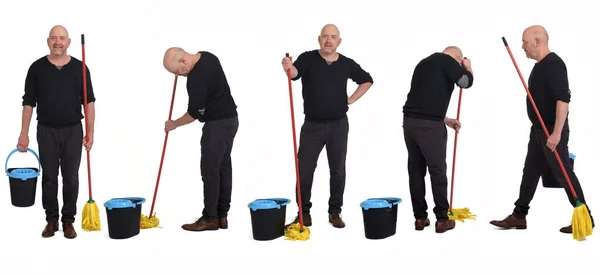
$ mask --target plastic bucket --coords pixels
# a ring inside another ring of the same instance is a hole
[[[106,208],[109,237],[113,239],[126,239],[138,235],[140,232],[140,225],[142,205],[146,200],[145,198],[137,197],[128,197],[126,198],[114,198],[104,203],[105,208]]]
[[[399,198],[387,197],[389,198],[373,198],[363,201],[360,205],[362,208],[363,218],[365,237],[368,239],[383,239],[395,235],[397,222],[397,211],[398,205],[402,200]]]
[[[290,203],[290,199],[280,198],[270,198],[268,199],[259,199],[249,203],[248,207],[250,208],[253,238],[260,241],[269,240],[273,240],[284,235],[286,214],[286,205]]]
[[[38,168],[22,167],[24,168],[8,168],[8,162],[13,154],[19,151],[19,149],[14,149],[8,156],[5,163],[5,172],[9,178],[11,202],[14,207],[29,207],[35,204],[36,191],[38,178],[41,170],[41,165],[39,157],[35,151],[29,148],[26,150],[32,154],[38,159]]]
[[[556,179],[556,178],[550,168],[549,164],[545,164],[545,168],[546,168],[542,173],[541,178],[542,182],[542,186],[545,188],[566,188],[560,184]],[[572,167],[574,168],[574,163],[575,155],[571,153],[569,153],[569,160]],[[554,158],[553,161],[557,161]]]

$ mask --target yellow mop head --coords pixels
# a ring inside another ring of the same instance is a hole
[[[82,214],[82,229],[86,231],[99,231],[101,227],[100,224],[100,219],[99,210],[94,200],[90,199],[84,206]]]
[[[463,223],[465,219],[471,219],[475,220],[476,215],[472,214],[469,209],[470,208],[454,208],[448,212],[448,215],[451,220],[459,221]]]
[[[148,216],[142,214],[141,217],[140,224],[140,228],[143,229],[153,228],[158,227],[160,220],[154,215],[150,218],[148,218]]]
[[[310,230],[308,227],[304,226],[301,231],[300,227],[300,223],[294,223],[288,227],[285,233],[286,240],[290,240],[294,241],[299,240],[304,241],[310,239]]]
[[[574,212],[572,218],[572,231],[573,239],[580,241],[585,240],[587,236],[592,235],[593,228],[591,218],[588,210],[585,204],[580,204],[574,208]]]

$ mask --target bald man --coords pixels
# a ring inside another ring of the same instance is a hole
[[[581,203],[587,204],[581,185],[573,170],[573,165],[569,158],[568,146],[569,138],[568,108],[571,98],[571,94],[566,66],[563,60],[554,52],[550,51],[548,34],[545,28],[536,24],[525,29],[522,36],[522,48],[528,58],[536,61],[530,75],[528,88],[550,136],[548,139],[528,97],[526,100],[528,116],[532,124],[529,136],[528,150],[524,166],[519,195],[512,214],[503,220],[492,220],[491,224],[501,228],[510,229],[526,229],[527,225],[526,217],[540,178],[543,172],[549,168],[556,180],[565,190],[571,205],[575,207],[576,203],[554,153],[556,149],[561,160]],[[572,234],[572,228],[569,224],[558,231]]]
[[[65,27],[59,25],[53,27],[50,31],[47,41],[50,53],[34,61],[29,68],[25,81],[25,92],[22,98],[22,126],[17,145],[20,152],[26,152],[29,145],[29,131],[33,110],[37,105],[37,134],[38,150],[42,172],[42,203],[45,210],[47,224],[42,233],[42,237],[52,237],[59,228],[58,181],[59,168],[62,176],[63,189],[62,226],[65,237],[71,239],[77,236],[73,225],[77,211],[77,203],[79,188],[79,171],[83,144],[86,150],[91,150],[94,138],[95,104],[96,100],[92,84],[90,72],[86,65],[88,122],[87,143],[84,138],[82,122],[83,116],[81,107],[84,103],[82,62],[76,58],[68,55],[67,50],[71,42],[68,32]]]
[[[373,83],[373,78],[354,60],[336,51],[342,40],[338,28],[331,23],[322,28],[321,33],[318,38],[320,49],[303,52],[292,64],[291,58],[283,57],[282,64],[284,71],[290,69],[292,80],[302,79],[305,120],[301,128],[299,150],[298,152],[302,201],[303,220],[305,226],[312,226],[310,211],[312,204],[310,200],[314,173],[320,153],[326,147],[330,176],[329,222],[336,228],[342,228],[346,226],[341,216],[346,178],[346,171],[345,167],[349,126],[347,113],[349,109],[348,105],[353,104],[367,92]],[[349,78],[359,85],[352,95],[348,97],[347,88],[347,82]],[[300,219],[296,218],[292,223],[298,223]]]
[[[447,139],[447,126],[459,131],[461,125],[459,120],[448,118],[446,114],[456,84],[461,88],[468,89],[473,85],[474,78],[470,60],[463,57],[462,51],[457,46],[449,46],[441,52],[434,53],[423,59],[417,64],[412,77],[411,87],[405,104],[403,107],[404,119],[403,123],[404,137],[408,154],[408,163],[409,185],[416,230],[420,231],[431,224],[427,212],[428,208],[425,197],[425,177],[427,168],[429,168],[433,196],[435,205],[433,209],[436,219],[435,232],[442,233],[455,228],[455,222],[448,218],[449,205],[447,195],[447,166],[446,161]]]
[[[237,107],[232,96],[228,82],[219,59],[209,51],[201,51],[191,54],[178,47],[171,47],[165,53],[163,63],[166,70],[179,76],[187,77],[188,108],[186,113],[176,120],[169,120],[165,122],[165,131],[170,131],[193,122],[197,120],[204,124],[202,129],[200,167],[203,182],[204,200],[204,208],[201,216],[196,222],[182,225],[183,230],[194,231],[216,230],[229,228],[227,218],[230,207],[232,190],[232,165],[231,154],[234,141],[239,125]]]

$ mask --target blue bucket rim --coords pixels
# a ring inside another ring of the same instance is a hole
[[[14,178],[18,178],[24,180],[28,179],[23,177],[23,175],[19,176],[16,176],[17,173],[24,170],[28,170],[28,174],[27,172],[28,178],[32,178],[39,177],[39,176],[41,172],[41,163],[40,159],[38,155],[33,149],[27,147],[27,151],[35,156],[38,162],[38,167],[36,172],[33,168],[10,168],[13,169],[11,172],[8,172],[8,162],[14,153],[19,152],[19,148],[15,148],[17,149],[12,150],[8,155],[5,162],[5,172],[8,177]],[[12,173],[16,171],[18,171],[16,173]]]

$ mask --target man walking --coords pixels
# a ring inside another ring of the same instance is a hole
[[[468,90],[473,84],[474,79],[469,58],[464,60],[462,52],[458,47],[450,46],[442,52],[434,53],[420,61],[414,70],[410,90],[403,108],[404,118],[403,125],[405,142],[408,152],[408,163],[409,185],[413,211],[415,219],[415,230],[422,230],[431,224],[427,212],[427,205],[425,197],[425,176],[428,167],[430,173],[432,189],[435,205],[433,211],[436,217],[435,232],[442,233],[455,228],[455,221],[449,220],[448,215],[449,204],[447,197],[447,167],[446,163],[447,133],[446,125],[458,131],[462,124],[457,120],[446,117],[448,107],[455,85]]]
[[[298,157],[302,200],[302,210],[304,226],[312,226],[310,211],[312,204],[310,200],[314,174],[319,156],[324,146],[326,147],[330,176],[329,222],[336,228],[346,227],[341,215],[346,178],[346,171],[345,167],[349,126],[347,114],[348,105],[352,104],[365,94],[373,84],[373,78],[352,59],[336,52],[341,42],[340,32],[336,26],[332,24],[324,26],[318,39],[321,49],[303,52],[292,64],[291,58],[286,57],[281,61],[284,71],[290,69],[292,80],[302,79],[305,120],[301,128]],[[359,86],[349,98],[347,92],[347,82],[349,78]],[[293,223],[298,223],[300,218],[296,217]]]
[[[201,218],[190,224],[184,224],[181,228],[191,231],[198,231],[228,229],[227,215],[230,208],[232,189],[232,165],[231,154],[234,140],[239,126],[237,108],[231,93],[228,82],[219,60],[214,54],[206,51],[200,51],[195,54],[191,54],[178,47],[172,47],[165,52],[163,64],[166,70],[177,75],[187,77],[187,90],[189,99],[187,112],[177,120],[169,120],[165,122],[165,131],[170,131],[197,120],[204,123],[202,136],[200,141],[201,147],[201,174],[204,185],[204,207]]]
[[[62,177],[63,189],[62,225],[65,238],[73,239],[77,236],[73,225],[77,211],[77,203],[79,188],[79,171],[83,144],[87,150],[91,150],[94,138],[95,100],[89,69],[86,68],[87,79],[88,121],[87,143],[84,139],[82,121],[82,107],[84,103],[82,62],[66,53],[71,41],[68,32],[63,26],[57,25],[52,28],[47,39],[50,54],[40,58],[31,65],[26,76],[25,87],[25,92],[22,98],[22,127],[17,146],[20,152],[26,152],[29,145],[29,131],[33,108],[37,106],[37,140],[39,148],[39,154],[42,171],[42,203],[46,213],[47,224],[42,233],[42,237],[51,237],[58,231],[59,211],[58,198],[58,174],[60,169]]]
[[[489,223],[498,227],[508,229],[512,228],[521,229],[526,229],[527,225],[526,216],[528,215],[529,205],[533,198],[541,175],[548,166],[556,180],[565,190],[571,205],[575,207],[576,203],[554,153],[556,149],[575,191],[581,203],[586,204],[583,190],[570,162],[568,149],[569,135],[568,110],[571,96],[566,65],[562,59],[555,53],[549,50],[548,41],[548,34],[545,28],[536,24],[525,29],[522,36],[523,43],[522,47],[527,57],[536,61],[530,75],[528,88],[550,136],[547,138],[531,102],[527,97],[527,112],[532,125],[530,130],[527,156],[525,161],[519,195],[512,214],[503,220],[494,220]],[[572,226],[561,227],[560,232],[572,234]]]

